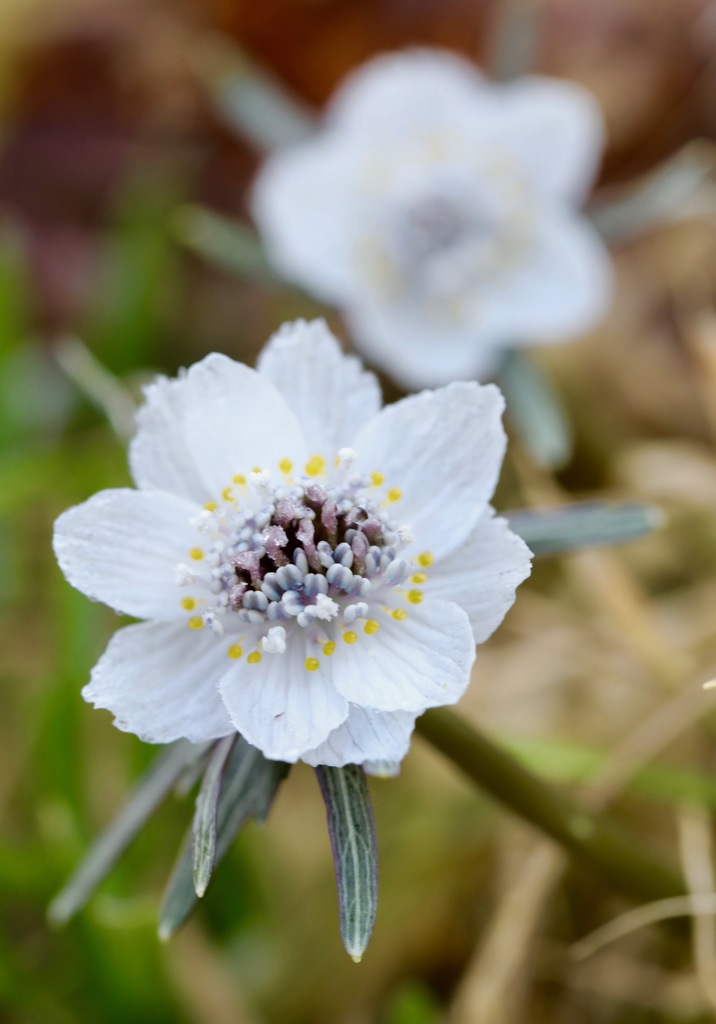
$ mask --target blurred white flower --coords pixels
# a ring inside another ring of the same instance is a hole
[[[502,398],[496,387],[463,383],[415,396],[382,410],[378,382],[353,358],[344,356],[323,322],[287,324],[262,351],[258,372],[218,354],[210,355],[176,380],[161,378],[148,389],[129,461],[138,489],[106,490],[61,515],[56,524],[53,546],[67,579],[86,595],[146,621],[117,631],[83,692],[87,700],[116,714],[116,725],[151,742],[208,741],[238,731],[269,758],[339,766],[348,763],[399,762],[407,751],[415,718],[428,707],[456,702],[468,684],[476,646],[493,632],[514,600],[515,588],[529,574],[529,550],[488,507],[503,457]]]
[[[591,187],[603,149],[603,125],[596,102],[582,87],[562,81],[530,76],[506,85],[489,84],[470,63],[446,52],[414,51],[378,57],[360,69],[338,90],[327,112],[323,130],[313,139],[272,156],[261,169],[252,195],[253,213],[272,261],[283,275],[344,310],[357,346],[369,359],[411,388],[486,375],[498,364],[500,347],[567,339],[593,326],[606,312],[612,287],[609,259],[595,231],[575,211]]]

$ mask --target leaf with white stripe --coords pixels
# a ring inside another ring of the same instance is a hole
[[[360,962],[373,930],[377,909],[378,887],[378,865],[377,842],[372,808],[364,770],[356,764],[339,768],[320,766],[315,769],[325,804],[337,883],[339,902],[340,931],[345,949],[356,962]]]
[[[196,895],[202,898],[208,886],[215,863],[216,850],[218,807],[226,762],[237,739],[236,733],[224,738],[217,743],[205,772],[197,799],[193,827],[193,878]]]
[[[186,741],[180,741],[165,748],[153,762],[139,781],[119,814],[104,832],[94,842],[77,869],[59,894],[54,898],[48,910],[49,921],[56,925],[65,924],[84,906],[133,840],[153,814],[169,795],[188,766],[200,760],[207,747],[194,745]]]
[[[282,762],[266,760],[262,753],[239,736],[229,754],[224,768],[216,816],[216,841],[214,863],[219,864],[247,820],[253,819],[260,823],[265,820],[279,785],[288,772],[290,766]],[[178,929],[192,912],[197,902],[193,866],[193,827],[183,845],[168,883],[160,912],[159,935],[162,940],[168,940]]]

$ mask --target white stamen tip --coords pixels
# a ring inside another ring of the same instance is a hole
[[[327,596],[319,593],[316,598],[314,615],[317,619],[329,621],[336,617],[339,613],[339,605],[333,600]]]
[[[191,569],[185,563],[180,563],[175,566],[175,572],[177,584],[181,587],[186,586],[196,581],[198,577],[196,572]]]
[[[346,448],[342,448],[338,451],[337,456],[338,467],[342,469],[347,469],[354,463],[357,457],[357,453],[354,449],[347,447]]]
[[[261,645],[263,651],[269,654],[283,654],[286,649],[286,630],[282,627],[278,626],[270,629],[265,637],[262,638]]]
[[[397,528],[396,533],[398,540],[403,546],[411,543],[414,541],[414,535],[410,526],[406,525],[402,525]]]

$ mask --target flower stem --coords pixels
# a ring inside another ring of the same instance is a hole
[[[434,709],[417,720],[416,730],[483,789],[517,815],[559,843],[578,861],[626,893],[644,902],[684,895],[688,890],[679,872],[643,847],[640,842],[602,816],[584,809],[525,769],[514,757],[451,711],[444,709]]]

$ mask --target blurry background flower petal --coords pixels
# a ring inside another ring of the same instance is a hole
[[[506,86],[488,84],[472,65],[444,51],[415,50],[376,58],[347,79],[330,105],[322,134],[267,160],[254,189],[253,212],[271,258],[286,277],[334,303],[362,326],[355,339],[359,349],[365,342],[375,363],[404,384],[430,386],[454,376],[469,377],[494,359],[489,350],[539,341],[564,340],[590,329],[608,310],[611,294],[607,255],[592,227],[571,213],[571,206],[583,199],[597,171],[603,144],[601,118],[595,101],[578,86],[531,77]],[[412,359],[415,321],[421,323],[427,349],[434,347],[434,374],[417,371]],[[441,350],[465,345],[476,353],[456,375],[457,361],[441,367]],[[363,305],[373,309],[373,320],[393,327],[370,336],[360,315]]]

